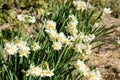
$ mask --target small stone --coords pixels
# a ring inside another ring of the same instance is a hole
[[[100,47],[98,49],[98,54],[100,54],[104,52],[105,51],[104,48]]]

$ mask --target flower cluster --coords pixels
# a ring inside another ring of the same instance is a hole
[[[40,64],[43,66],[35,66],[31,64],[30,67],[26,72],[26,76],[30,76],[29,75],[33,76],[37,76],[46,77],[47,76],[48,77],[52,77],[54,75],[53,70],[50,70],[47,62]],[[43,68],[44,66],[45,68],[46,69]]]
[[[77,36],[75,35],[79,32],[78,31],[76,27],[78,23],[77,18],[73,15],[69,15],[70,22],[68,23],[66,27],[66,31],[68,32],[74,36]]]
[[[65,35],[63,32],[58,33],[56,29],[56,22],[52,21],[53,20],[49,20],[46,22],[45,29],[46,33],[49,35],[50,39],[53,43],[52,47],[53,47],[54,50],[61,50],[63,45],[64,44],[69,45],[73,43],[71,42],[77,41],[77,43],[73,46],[75,47],[73,47],[75,51],[80,53],[91,54],[92,45],[91,47],[90,43],[93,39],[94,41],[95,36],[94,34],[90,34],[86,35],[82,32],[79,32],[78,34],[77,26],[78,22],[76,17],[73,15],[69,15],[68,20],[69,18],[69,21],[66,27],[64,28],[66,28],[66,32],[70,33],[70,35],[66,36]]]
[[[103,12],[104,15],[112,13],[111,9],[109,8],[105,8],[104,7]]]
[[[75,51],[81,53],[87,54],[87,55],[91,54],[91,52],[92,46],[88,44],[88,46],[86,43],[86,45],[82,43],[77,43],[74,48]]]
[[[15,41],[11,43],[12,42],[9,42],[5,43],[4,47],[4,51],[9,55],[16,55],[14,54],[19,53],[19,57],[23,57],[23,56],[27,57],[30,52],[30,47],[28,46],[26,41],[16,39]],[[34,43],[34,45],[32,45],[32,47],[33,51],[38,50],[40,47],[38,43]]]
[[[7,53],[10,55],[15,55],[13,54],[17,53],[18,49],[16,45],[13,44],[15,43],[11,43],[7,42],[6,44],[5,42],[5,48],[4,49],[6,52]]]
[[[83,61],[79,60],[77,60],[77,63],[75,65],[76,69],[80,71],[82,74],[82,75],[87,76],[89,71],[89,68],[85,65]]]
[[[86,35],[82,32],[81,32],[77,35],[76,40],[79,42],[75,44],[74,49],[75,51],[80,53],[84,53],[88,55],[89,54],[91,54],[92,45],[90,43],[93,39],[94,41],[95,35],[93,34]]]
[[[45,30],[48,35],[49,35],[50,39],[53,43],[52,47],[53,47],[54,50],[61,50],[64,43],[66,45],[70,44],[70,38],[65,36],[66,35],[62,32],[58,33],[56,29],[56,22],[52,21],[53,20],[48,20],[45,27],[47,29]]]
[[[75,0],[74,2],[73,0],[73,3],[76,8],[76,10],[82,10],[83,11],[87,9],[87,3],[83,1],[79,0]]]
[[[85,80],[101,80],[101,75],[98,69],[90,71],[90,69],[86,66],[84,62],[80,60],[77,60],[77,64],[76,62],[75,66],[78,71],[80,71],[81,74],[82,72],[82,74],[85,78]]]
[[[87,80],[101,80],[101,75],[99,70],[97,69],[95,70],[93,70],[89,72],[87,78],[86,76]]]
[[[31,16],[23,14],[19,14],[17,17],[18,20],[21,21],[31,23],[35,23],[36,20],[34,16]]]
[[[90,34],[86,35],[82,32],[80,32],[77,37],[77,39],[84,42],[85,43],[89,43],[93,40],[95,39],[95,35],[94,34]]]
[[[79,41],[84,41],[86,44],[86,42],[89,43],[95,38],[95,35],[93,34],[86,35],[82,32],[80,32],[78,33],[77,25],[78,23],[77,18],[73,15],[69,15],[69,17],[70,21],[68,23],[66,27],[66,31],[71,34],[72,40],[75,41],[77,39],[81,40]]]
[[[107,14],[111,14],[112,12],[110,8],[104,8],[103,11],[102,16],[100,17],[104,18]]]

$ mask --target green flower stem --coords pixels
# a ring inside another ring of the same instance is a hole
[[[14,68],[16,72],[17,66],[17,55],[15,55],[15,67]]]
[[[60,33],[62,30],[65,25],[65,24],[68,20],[68,17],[63,23],[62,27],[60,29]]]
[[[34,60],[36,51],[34,51],[32,58],[32,63]]]
[[[55,69],[56,69],[59,64],[61,59],[63,55],[65,50],[66,50],[66,46],[65,46],[57,62]]]

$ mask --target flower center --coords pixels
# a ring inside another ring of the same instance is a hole
[[[49,24],[48,27],[48,29],[54,29],[54,26],[51,24]]]

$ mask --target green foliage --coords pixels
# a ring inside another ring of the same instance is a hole
[[[90,3],[96,7],[99,7],[96,9],[99,9],[105,7],[106,7],[106,1],[108,0],[93,0],[95,1],[91,0],[90,1]]]

